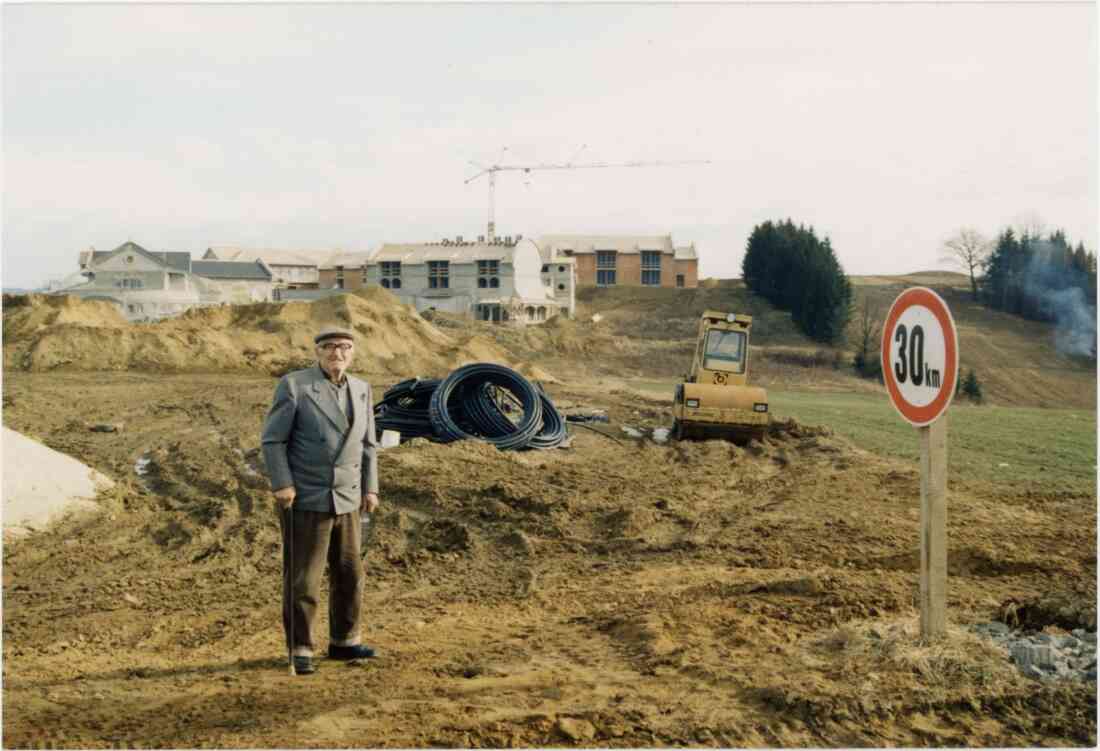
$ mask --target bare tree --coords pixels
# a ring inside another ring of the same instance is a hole
[[[869,378],[881,376],[880,349],[880,338],[881,334],[880,321],[881,310],[877,307],[872,307],[865,298],[861,303],[856,321],[857,331],[857,348],[853,363],[856,370],[861,376]]]
[[[973,298],[978,301],[978,294],[977,271],[990,253],[992,248],[991,242],[977,230],[972,228],[962,228],[954,235],[943,243],[941,261],[952,263],[966,270],[969,275]]]

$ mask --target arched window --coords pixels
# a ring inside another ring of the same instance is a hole
[[[390,288],[390,280],[386,278],[382,278],[380,283],[383,288]]]
[[[543,265],[541,271],[543,273],[548,273],[549,271],[549,265]]]
[[[391,287],[394,289],[400,289],[402,285],[400,277],[392,279]]]
[[[546,308],[540,306],[537,311],[537,318],[540,322],[546,320]]]
[[[525,309],[526,319],[529,321],[533,321],[535,316],[535,309],[530,306]]]
[[[489,288],[499,288],[499,278],[495,277],[491,277],[489,280]]]
[[[564,273],[565,271],[565,266],[558,266],[558,272],[560,273]]]
[[[482,277],[478,277],[478,287],[480,288],[484,288],[488,287],[486,278]]]
[[[566,288],[564,283],[559,283],[557,287],[558,289],[564,291],[565,289]]]

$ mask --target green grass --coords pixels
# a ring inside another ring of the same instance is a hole
[[[1096,494],[1097,423],[1096,411],[984,406],[979,407],[955,402],[948,412],[948,455],[949,477],[982,480],[1019,488],[1038,487]],[[879,454],[918,462],[920,454],[919,432],[902,419],[883,395],[770,392],[773,416],[781,419],[792,417],[803,423],[826,425],[858,446]]]
[[[949,479],[972,479],[994,483],[1013,490],[1034,489],[1059,490],[1096,495],[1097,434],[1097,413],[1092,410],[975,406],[956,400],[948,412],[948,451]],[[807,425],[823,425],[862,448],[884,456],[910,460],[917,469],[920,453],[918,430],[902,420],[884,395],[874,394],[769,391],[772,414],[775,419],[793,418]],[[630,381],[632,388],[669,396],[675,384],[670,381],[641,379]]]

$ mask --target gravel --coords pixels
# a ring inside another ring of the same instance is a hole
[[[1039,681],[1065,680],[1088,681],[1095,682],[1097,672],[1096,633],[1075,628],[1070,635],[1057,635],[1045,633],[1027,633],[1010,629],[1006,624],[997,621],[974,625],[971,629],[1006,649],[1010,659],[1025,676]]]

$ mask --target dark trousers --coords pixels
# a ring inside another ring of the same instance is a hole
[[[329,598],[329,627],[331,644],[347,646],[360,643],[360,625],[363,584],[363,567],[360,555],[361,530],[359,510],[340,515],[304,510],[293,510],[293,540],[288,548],[287,511],[279,510],[283,541],[283,620],[288,646],[294,655],[312,655],[314,651],[312,631],[326,560],[329,568],[330,589]],[[293,645],[290,634],[293,617]]]

